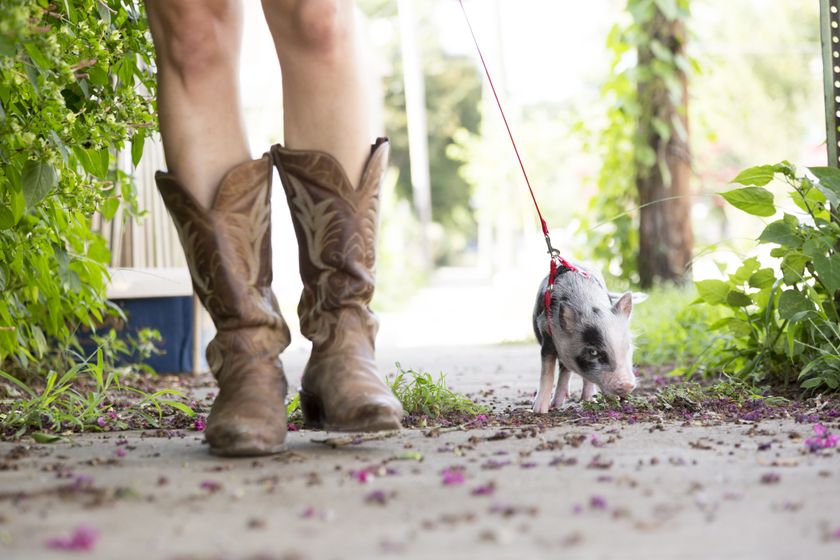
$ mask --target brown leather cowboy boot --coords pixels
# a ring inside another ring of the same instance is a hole
[[[163,173],[156,174],[157,185],[178,232],[187,260],[195,290],[216,325],[217,334],[207,347],[207,361],[220,387],[207,421],[205,436],[212,453],[231,456],[274,454],[282,450],[287,430],[285,400],[287,385],[279,354],[289,345],[290,335],[271,288],[272,272],[270,228],[271,158],[266,155],[261,159],[241,164],[228,172],[221,182],[211,208],[205,210],[173,176]]]
[[[372,149],[360,185],[355,189],[338,162],[331,155],[317,151],[291,150],[276,144],[271,151],[286,193],[299,246],[300,271],[304,286],[298,309],[302,332],[314,345],[301,382],[301,407],[306,424],[341,431],[372,431],[400,429],[403,409],[377,371],[374,356],[375,338],[379,324],[369,305],[374,289],[375,250],[378,225],[379,190],[387,165],[389,145],[386,139],[379,139]]]

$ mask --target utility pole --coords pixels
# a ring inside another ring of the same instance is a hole
[[[424,76],[416,33],[418,22],[415,13],[415,0],[397,0],[398,7],[406,107],[407,129],[410,164],[410,179],[412,187],[414,205],[421,225],[421,248],[424,268],[429,269],[432,263],[428,234],[431,221],[431,192]]]
[[[824,87],[826,134],[828,165],[836,168],[840,166],[840,160],[838,160],[839,137],[838,128],[840,124],[840,0],[820,0],[820,13]]]

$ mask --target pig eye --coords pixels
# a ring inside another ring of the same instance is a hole
[[[591,359],[592,357],[593,359],[598,357],[600,353],[596,348],[590,348],[587,351],[587,353]]]

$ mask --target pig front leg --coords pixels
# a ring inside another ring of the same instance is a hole
[[[584,379],[581,397],[581,401],[588,401],[592,400],[597,391],[597,386],[590,381]]]
[[[569,385],[572,372],[561,365],[560,371],[553,401],[552,407],[557,408],[562,406],[568,397],[569,393]]]
[[[550,406],[552,389],[554,382],[554,372],[557,359],[556,354],[544,351],[542,354],[542,364],[539,388],[534,402],[533,409],[534,413],[548,413]]]

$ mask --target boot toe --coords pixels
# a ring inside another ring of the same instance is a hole
[[[285,426],[272,426],[265,421],[261,422],[229,420],[207,428],[205,435],[212,454],[222,456],[255,456],[275,454],[285,450],[285,438],[286,430]]]

